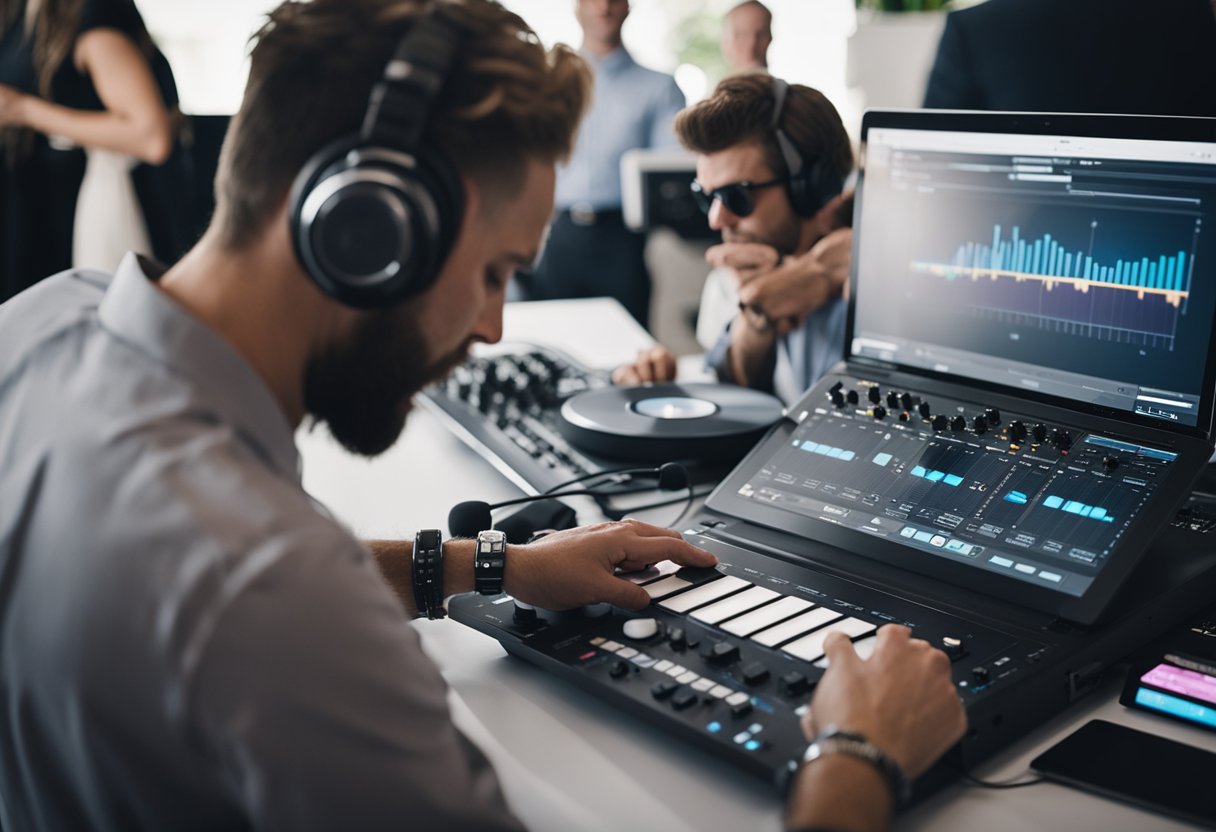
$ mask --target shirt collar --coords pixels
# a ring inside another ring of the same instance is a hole
[[[585,49],[581,50],[581,54],[593,68],[596,73],[604,72],[610,74],[616,74],[633,65],[634,61],[624,46],[620,46],[607,55],[601,57]]]
[[[99,318],[103,326],[192,382],[202,399],[275,469],[298,482],[300,478],[300,460],[289,421],[264,381],[232,346],[154,285],[166,268],[130,252],[122,260],[99,306]]]

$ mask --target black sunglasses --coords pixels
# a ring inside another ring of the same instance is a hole
[[[698,204],[703,212],[708,214],[715,200],[720,200],[726,209],[736,216],[743,218],[749,216],[753,211],[755,206],[752,191],[786,183],[788,178],[783,177],[756,183],[746,181],[731,183],[706,192],[700,182],[694,179],[690,184],[690,188]]]

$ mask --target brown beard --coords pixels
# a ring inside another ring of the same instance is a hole
[[[432,359],[420,331],[418,317],[411,306],[368,313],[366,320],[348,341],[313,359],[305,369],[304,402],[306,411],[317,422],[327,424],[333,437],[350,452],[369,457],[378,455],[393,445],[399,437],[411,409],[413,396],[429,384],[445,377],[466,358],[473,339],[468,339],[448,354]]]

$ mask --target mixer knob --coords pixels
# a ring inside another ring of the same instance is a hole
[[[973,420],[973,430],[978,435],[984,434],[988,428],[988,420],[982,415],[977,415]]]
[[[899,421],[904,422],[908,422],[910,418],[908,412],[904,411],[898,415]]]
[[[887,413],[886,409],[880,405],[875,405],[871,410],[871,415],[877,420],[883,419]]]
[[[867,395],[870,402],[876,404],[881,400],[881,393],[878,385],[869,387]]]
[[[966,419],[961,415],[956,415],[951,419],[950,424],[951,431],[959,432],[965,430],[966,426]]]
[[[905,392],[900,398],[900,401],[904,410],[911,411],[913,407],[914,402],[913,398],[910,394]]]
[[[830,398],[833,405],[838,408],[844,407],[845,403],[845,398],[839,389],[833,389],[830,394]]]
[[[841,390],[843,386],[843,381],[837,380],[829,389],[829,393],[833,393]]]
[[[996,426],[1001,424],[1001,418],[999,410],[995,408],[987,408],[984,415],[990,425]]]
[[[846,398],[849,404],[853,405],[857,405],[859,401],[859,397],[858,392],[854,389],[848,391]]]
[[[1040,443],[1044,441],[1047,435],[1047,429],[1045,425],[1041,424],[1036,424],[1032,429],[1032,434],[1034,441]]]
[[[1056,443],[1060,450],[1067,451],[1071,446],[1073,442],[1073,438],[1070,432],[1066,430],[1060,430],[1058,433],[1058,437]]]
[[[1019,440],[1024,438],[1027,434],[1027,429],[1024,423],[1019,420],[1015,420],[1009,423],[1009,435],[1012,440]]]
[[[928,402],[921,402],[918,408],[918,410],[922,418],[929,419],[931,414],[931,408]]]
[[[1120,462],[1118,458],[1113,456],[1107,456],[1103,458],[1103,466],[1108,472],[1113,471],[1119,466]]]
[[[932,428],[936,431],[944,431],[948,425],[948,418],[943,414],[939,414],[932,419]]]
[[[898,409],[900,405],[900,400],[898,395],[894,392],[889,392],[886,398],[887,407],[893,410]]]

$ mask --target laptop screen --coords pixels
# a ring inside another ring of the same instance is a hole
[[[847,368],[826,378],[790,410],[790,418],[745,460],[706,501],[710,509],[846,551],[862,555],[1086,623],[1095,620],[1134,568],[1209,456],[1214,380],[1211,342],[1216,311],[1216,120],[1031,114],[870,111],[863,122],[863,165],[856,199]]]
[[[857,283],[852,356],[978,381],[1166,423],[1205,428],[1200,400],[1209,376],[1206,363],[1216,310],[1216,147],[1210,142],[1083,135],[1085,118],[1057,119],[1077,132],[1052,132],[1051,122],[1037,122],[1038,134],[870,125],[864,135],[864,194],[858,224],[864,231],[855,250]]]

